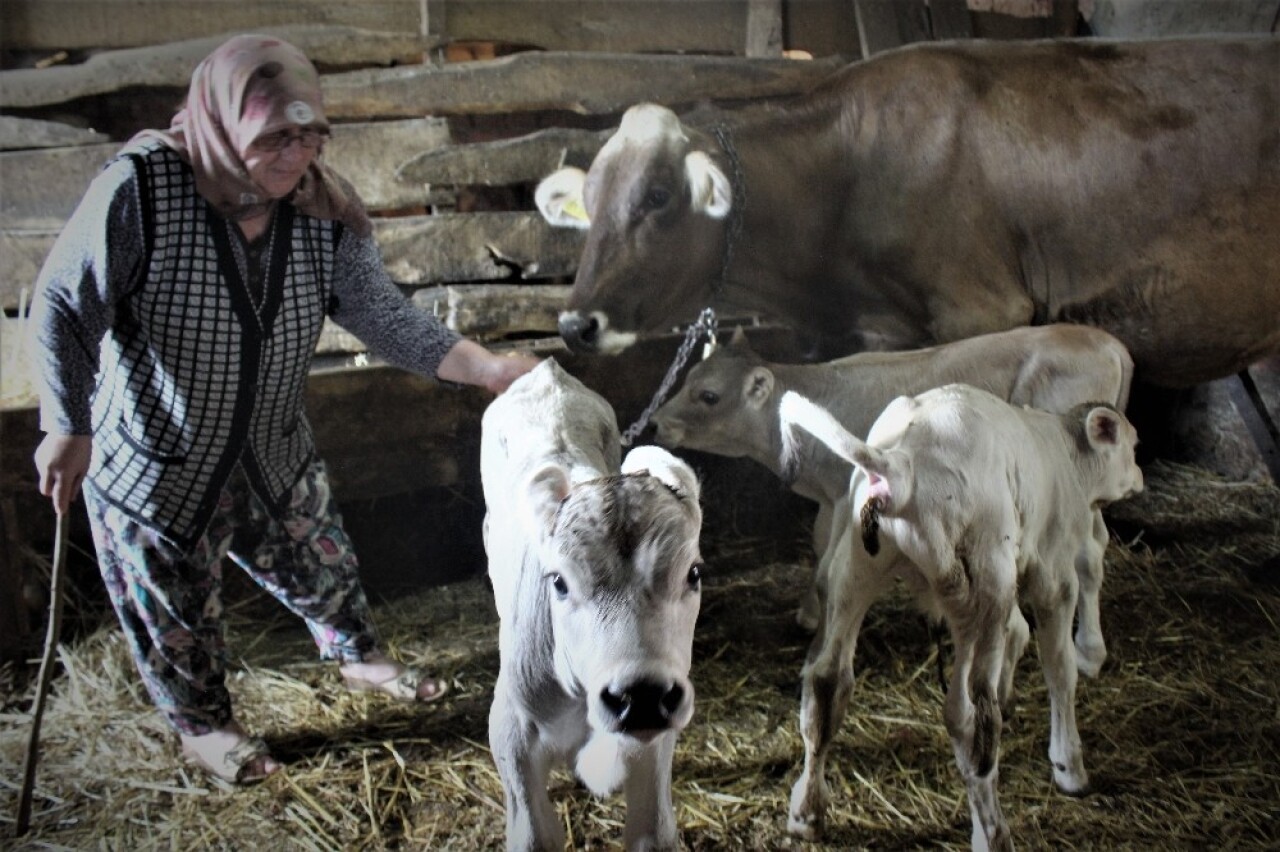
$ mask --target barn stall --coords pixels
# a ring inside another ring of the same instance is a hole
[[[40,638],[53,518],[35,491],[29,456],[38,439],[34,402],[21,377],[23,292],[91,176],[135,129],[166,124],[193,65],[231,31],[275,31],[304,48],[322,70],[334,137],[326,155],[371,205],[388,271],[413,299],[489,345],[553,356],[612,402],[623,426],[639,417],[682,340],[672,333],[615,358],[570,356],[554,338],[554,320],[581,246],[574,234],[547,228],[531,206],[532,184],[561,163],[586,165],[627,105],[645,99],[680,108],[708,100],[731,105],[797,93],[840,64],[914,39],[959,37],[1032,38],[1071,34],[1085,10],[1100,34],[1137,36],[1196,31],[1266,31],[1274,26],[1276,3],[1219,4],[1209,23],[1123,3],[935,3],[830,2],[433,2],[237,4],[66,0],[6,4],[0,98],[5,383],[0,460],[0,648],[4,649],[0,814],[11,826],[29,720],[31,657]],[[251,790],[233,792],[181,766],[172,739],[150,709],[102,599],[82,517],[76,516],[69,623],[44,734],[31,848],[294,845],[310,848],[491,848],[502,834],[501,790],[486,747],[486,716],[497,665],[496,628],[479,539],[478,422],[488,398],[480,391],[447,389],[376,365],[341,329],[326,329],[308,404],[392,651],[450,677],[454,690],[442,704],[417,710],[344,693],[335,672],[314,662],[303,626],[244,585],[229,584],[236,705],[247,726],[264,734],[289,771]],[[1046,772],[1047,698],[1034,659],[1019,667],[1017,704],[1004,732],[1002,793],[1015,838],[1031,847],[1274,846],[1280,700],[1267,666],[1280,657],[1280,597],[1263,565],[1280,551],[1280,495],[1248,459],[1239,429],[1224,440],[1244,448],[1216,470],[1162,462],[1148,466],[1148,493],[1114,507],[1102,620],[1112,654],[1099,680],[1081,682],[1078,716],[1096,792],[1078,800],[1056,793]],[[704,849],[801,847],[785,835],[786,799],[800,765],[797,680],[808,639],[791,618],[811,568],[810,507],[750,463],[689,453],[705,482],[704,549],[711,567],[694,651],[698,714],[681,738],[675,768],[677,814],[686,846]],[[832,762],[835,801],[826,843],[832,848],[966,846],[967,810],[942,723],[937,642],[903,597],[873,609],[857,662],[861,681]],[[621,831],[620,801],[593,801],[564,774],[553,791],[575,847],[610,846]],[[796,341],[764,318],[742,317],[756,348],[777,360],[799,357]]]

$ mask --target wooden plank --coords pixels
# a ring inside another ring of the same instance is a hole
[[[940,40],[972,38],[973,33],[971,19],[966,0],[929,0],[928,6],[931,34],[934,39]]]
[[[564,164],[587,168],[614,128],[598,132],[565,128],[551,128],[516,138],[488,142],[442,147],[413,156],[403,162],[396,171],[397,181],[428,186],[434,184],[485,185],[503,185],[537,181]]]
[[[436,314],[450,328],[466,336],[484,339],[498,339],[519,333],[542,333],[553,336],[557,334],[558,315],[564,308],[571,287],[567,285],[506,285],[485,284],[468,286],[450,286],[426,288],[413,292],[413,303]]]
[[[0,71],[0,108],[27,108],[67,102],[77,98],[142,86],[186,89],[192,72],[199,62],[234,33],[222,32],[209,37],[176,42],[165,41],[152,46],[99,53],[80,64]],[[285,39],[302,49],[318,67],[345,67],[419,61],[424,45],[415,33],[404,34],[310,25],[268,27],[259,30]]]
[[[839,57],[813,61],[724,57],[528,52],[490,60],[435,66],[410,66],[386,69],[364,69],[323,77],[325,105],[330,115],[351,118],[419,116],[425,114],[483,114],[559,109],[585,114],[617,113],[640,101],[654,101],[672,106],[708,99],[744,99],[792,95],[805,91],[844,63]]]
[[[12,116],[0,116],[0,151],[61,147],[100,144],[110,141],[108,136],[91,129],[73,126],[65,123]]]
[[[466,282],[480,282],[550,278],[571,275],[575,272],[584,237],[581,231],[550,227],[537,212],[506,212],[375,218],[375,231],[389,274],[398,282],[408,286]],[[41,230],[0,230],[0,305],[11,311],[17,308],[22,287],[31,288],[57,236],[57,228]]]
[[[128,48],[172,40],[199,38],[226,31],[256,31],[304,21],[390,32],[421,33],[423,0],[277,0],[250,4],[235,0],[4,0],[5,46],[17,50]],[[508,0],[448,0],[448,4],[433,2],[427,4],[429,31],[456,41],[484,41],[535,46],[553,50],[600,50],[614,52],[709,52],[730,54],[740,52],[744,46],[745,0],[698,0],[684,3],[671,0],[540,0],[531,3]]]
[[[860,34],[863,59],[881,52],[914,42],[928,40],[927,15],[924,0],[854,0]]]
[[[744,53],[746,57],[780,57],[783,48],[782,27],[782,0],[748,0],[746,33]]]
[[[497,281],[513,278],[546,278],[571,274],[576,267],[584,240],[584,233],[576,230],[550,227],[537,212],[504,212],[495,213],[449,214],[375,220],[375,231],[388,272],[395,281],[407,285],[424,285],[448,282]]]
[[[0,153],[0,176],[3,180],[3,192],[0,196],[0,228],[8,230],[59,229],[74,210],[91,181],[122,146],[114,143]],[[395,165],[420,154],[423,150],[449,145],[449,132],[445,119],[411,119],[398,121],[335,125],[325,152],[327,161],[353,184],[371,210],[390,210],[427,203],[431,198],[422,186],[396,181]]]
[[[320,22],[334,27],[412,34],[418,33],[419,1],[415,0],[276,0],[248,4],[237,0],[4,0],[4,39],[6,48],[17,50],[43,50],[118,49],[205,38],[228,32],[259,32],[295,25],[300,21]]]

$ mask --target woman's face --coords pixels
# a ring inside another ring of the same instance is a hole
[[[294,191],[306,171],[320,151],[326,135],[308,127],[262,135],[249,145],[242,157],[251,178],[272,199],[284,198]]]

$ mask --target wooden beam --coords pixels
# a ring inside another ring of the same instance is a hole
[[[164,40],[152,46],[99,53],[80,64],[0,71],[0,108],[29,108],[66,102],[74,99],[141,86],[186,89],[192,72],[199,62],[235,32],[223,32],[209,37],[175,42]],[[342,68],[420,61],[423,46],[416,32],[402,34],[323,26],[299,25],[261,28],[257,30],[284,38],[303,50],[317,66]]]
[[[550,227],[537,212],[503,212],[420,216],[375,220],[375,233],[387,268],[393,280],[406,285],[425,285],[449,282],[488,282],[509,279],[547,278],[573,274],[585,239],[582,231]]]
[[[521,333],[544,333],[551,336],[557,335],[558,315],[564,308],[571,287],[567,285],[538,284],[510,285],[483,284],[479,285],[456,285],[419,289],[412,294],[413,303],[434,313],[450,328],[466,336],[484,339],[497,339]]]
[[[614,128],[597,132],[564,128],[550,128],[517,138],[436,148],[410,157],[398,166],[395,177],[401,182],[426,186],[437,184],[480,185],[504,185],[536,181],[563,165],[574,165],[587,168]]]
[[[640,101],[654,101],[669,105],[694,103],[706,99],[749,99],[791,95],[805,91],[844,63],[839,57],[806,62],[783,59],[747,59],[728,57],[525,52],[491,60],[436,66],[410,66],[387,69],[366,69],[325,76],[322,81],[328,114],[349,118],[420,116],[426,114],[487,114],[559,109],[584,114],[618,113]]]
[[[0,116],[0,151],[77,146],[107,143],[110,137],[91,129],[78,127],[59,122],[9,116]]]
[[[910,43],[929,40],[930,36],[927,25],[927,13],[924,0],[853,0],[859,28],[863,58]]]

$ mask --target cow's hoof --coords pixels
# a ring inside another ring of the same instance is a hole
[[[1053,764],[1053,778],[1056,786],[1065,794],[1077,797],[1087,795],[1089,791],[1088,773],[1082,768],[1072,769],[1060,764]]]
[[[815,633],[818,627],[819,619],[817,614],[803,609],[797,610],[796,617],[796,624],[803,630],[808,633]]]
[[[815,841],[821,838],[823,827],[819,818],[814,816],[803,817],[795,814],[789,814],[787,830],[792,835],[808,841]]]
[[[1100,672],[1106,657],[1106,650],[1104,645],[1076,645],[1076,666],[1080,675],[1090,678],[1096,678]]]

